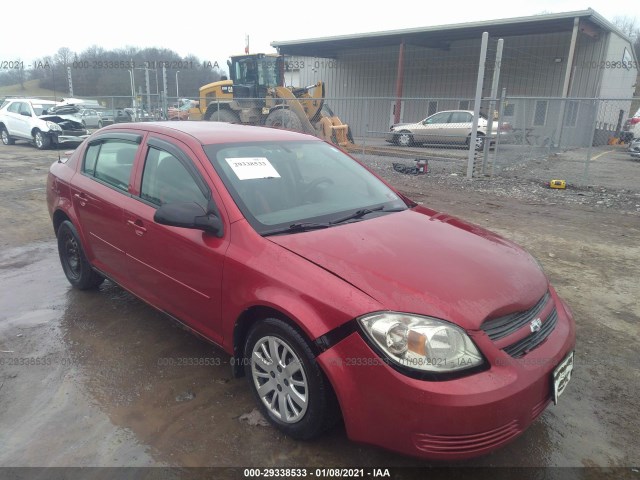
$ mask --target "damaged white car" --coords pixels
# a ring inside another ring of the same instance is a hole
[[[79,144],[89,136],[89,132],[77,119],[70,115],[53,114],[48,111],[56,106],[56,102],[48,100],[16,98],[5,100],[0,109],[0,136],[4,145],[11,145],[17,140],[24,140],[33,142],[38,149],[45,149],[52,145],[65,144]]]

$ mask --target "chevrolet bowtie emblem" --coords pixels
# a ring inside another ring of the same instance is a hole
[[[532,333],[538,332],[541,328],[542,324],[542,322],[540,318],[535,318],[530,324],[530,329]]]

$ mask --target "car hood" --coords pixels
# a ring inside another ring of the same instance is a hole
[[[332,273],[379,302],[383,309],[428,315],[449,320],[469,330],[477,330],[485,319],[527,309],[537,302],[548,289],[548,281],[535,260],[517,245],[479,227],[465,223],[458,219],[423,208],[417,208],[325,229],[281,236],[271,236],[270,240]]]
[[[74,126],[78,128],[83,128],[82,123],[78,121],[78,118],[72,115],[45,115],[37,117],[46,121],[50,121],[59,124],[63,122],[73,122]]]

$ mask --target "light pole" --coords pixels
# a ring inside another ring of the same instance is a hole
[[[179,90],[178,75],[180,72],[181,71],[177,71],[176,74],[176,93],[177,101],[179,104]]]
[[[132,105],[135,111],[136,106],[135,95],[135,86],[134,79],[133,70],[128,70],[130,77],[130,82],[132,97]]]

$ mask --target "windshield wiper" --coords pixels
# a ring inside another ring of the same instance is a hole
[[[264,232],[262,236],[267,236],[281,234],[295,233],[328,228],[347,221],[349,220],[358,219],[373,212],[382,211],[386,213],[397,212],[406,210],[407,208],[403,207],[387,209],[383,206],[378,207],[361,209],[353,213],[328,223],[318,223],[308,222],[294,223],[288,226]]]
[[[360,209],[353,213],[333,221],[329,224],[333,225],[345,222],[349,220],[359,219],[371,213],[378,211],[391,212],[395,212],[404,211],[407,207],[395,208],[386,210],[384,206],[380,206],[380,207]]]
[[[295,223],[285,227],[268,231],[262,234],[262,236],[266,236],[279,234],[286,233],[292,233],[308,231],[312,230],[328,228],[332,226],[331,224],[327,223],[312,223]]]

